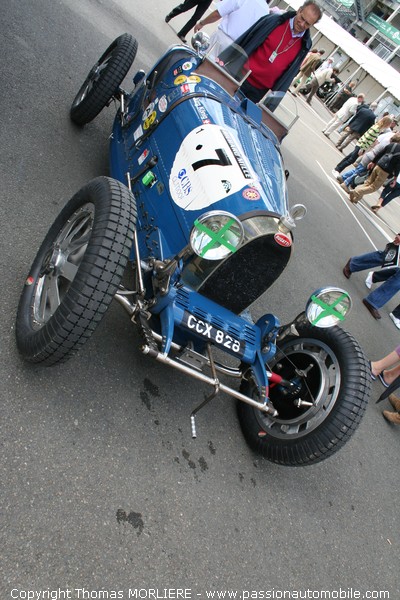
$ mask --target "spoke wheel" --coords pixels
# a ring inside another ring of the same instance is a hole
[[[136,206],[134,196],[118,181],[105,177],[100,177],[87,184],[69,201],[52,226],[41,246],[29,272],[19,304],[16,323],[16,336],[19,352],[27,361],[49,365],[65,360],[74,354],[91,335],[108,308],[119,285],[131,250],[136,220]]]
[[[270,388],[270,400],[279,413],[278,417],[273,418],[243,403],[238,406],[239,417],[244,434],[250,445],[268,459],[280,464],[291,465],[315,463],[333,454],[350,438],[358,425],[365,410],[370,390],[370,381],[367,362],[356,341],[346,332],[337,327],[327,330],[310,327],[302,328],[299,336],[288,337],[279,345],[276,356],[269,367],[294,385],[291,390],[279,385]],[[256,398],[258,394],[254,383],[250,381],[242,383],[242,392]],[[297,405],[299,399],[306,404],[302,406]]]
[[[83,125],[93,120],[110,101],[118,91],[121,84],[128,72],[132,64],[137,52],[137,42],[130,34],[123,34],[114,41],[91,69],[83,84],[77,94],[72,104],[70,112],[71,119],[78,125]]]
[[[92,232],[95,208],[93,204],[85,204],[74,212],[57,236],[44,259],[37,283],[33,294],[32,315],[32,325],[34,329],[39,329],[47,323],[62,303],[74,279],[83,258]]]

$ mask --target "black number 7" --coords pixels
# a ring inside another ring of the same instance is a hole
[[[219,148],[220,149],[214,149],[219,159],[206,159],[200,160],[194,163],[192,163],[192,167],[194,171],[195,171],[203,167],[211,165],[228,166],[232,164],[228,156],[224,150]]]

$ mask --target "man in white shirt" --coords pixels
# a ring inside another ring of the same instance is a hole
[[[360,93],[356,97],[352,97],[347,100],[343,105],[336,113],[334,117],[328,122],[326,127],[322,132],[329,138],[329,134],[342,125],[351,117],[355,114],[356,110],[359,105],[364,103],[365,99],[364,94]]]
[[[310,91],[307,97],[306,102],[311,105],[311,100],[317,91],[320,86],[327,82],[332,82],[332,83],[336,81],[333,75],[338,75],[339,70],[335,68],[327,68],[320,71],[315,72],[311,80],[310,86]]]
[[[218,54],[232,43],[238,38],[263,16],[269,14],[269,7],[266,0],[221,0],[218,4],[218,8],[197,23],[194,29],[195,33],[200,30],[204,26],[216,22],[221,19],[217,29],[212,35],[210,39],[210,47],[216,45],[216,53]]]

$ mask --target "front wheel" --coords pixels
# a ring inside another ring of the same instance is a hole
[[[83,84],[77,94],[71,106],[70,115],[72,121],[79,125],[83,125],[93,120],[110,101],[116,93],[129,70],[136,55],[138,45],[136,40],[129,34],[123,34],[116,39],[107,49],[91,69]]]
[[[136,207],[135,198],[128,189],[115,179],[100,177],[88,183],[70,200],[52,225],[39,250],[25,283],[18,309],[16,323],[16,336],[18,351],[27,361],[49,365],[65,360],[75,353],[91,335],[108,308],[120,283],[131,250],[136,220]]]
[[[272,370],[293,383],[292,390],[279,385],[270,388],[270,399],[279,414],[275,419],[242,402],[238,406],[239,419],[245,438],[251,447],[270,461],[283,465],[305,465],[318,462],[330,456],[342,447],[351,438],[363,415],[368,401],[371,385],[367,360],[355,339],[339,327],[328,329],[318,329],[310,325],[298,329],[299,336],[289,336],[279,343],[274,361],[268,365]],[[243,381],[241,391],[248,396],[257,397],[257,390],[253,381]],[[298,407],[299,399],[304,403]]]

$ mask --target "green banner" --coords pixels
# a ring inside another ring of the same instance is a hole
[[[372,13],[370,13],[367,18],[366,21],[376,28],[380,32],[392,41],[398,45],[400,45],[400,31],[376,15]]]
[[[339,0],[340,4],[341,4],[347,8],[351,8],[354,4],[354,0]],[[398,0],[399,1],[400,3],[400,0]]]

